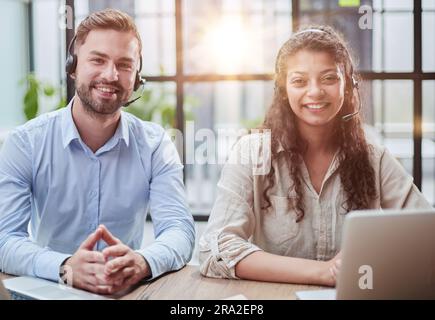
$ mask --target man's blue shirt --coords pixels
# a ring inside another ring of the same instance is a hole
[[[4,272],[19,275],[30,275],[57,281],[60,263],[77,250],[80,245],[100,224],[104,224],[122,242],[143,255],[149,264],[154,278],[167,271],[179,269],[191,258],[195,235],[193,221],[186,202],[183,181],[183,168],[174,145],[159,125],[141,120],[123,111],[117,130],[112,138],[94,153],[81,139],[72,117],[72,102],[66,108],[40,116],[13,130],[4,143],[0,156],[0,269]],[[156,240],[145,248],[141,246],[148,209],[152,218]],[[95,249],[100,250],[107,245],[101,240]]]

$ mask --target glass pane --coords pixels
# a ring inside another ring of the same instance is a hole
[[[175,33],[175,15],[164,16],[151,14],[141,18],[136,18],[136,22],[141,36],[143,46],[142,53],[142,59],[143,63],[142,72],[143,75],[174,75],[176,69],[175,60],[176,62]]]
[[[175,26],[175,0],[152,0],[150,1],[136,0],[135,5],[136,22],[140,32],[143,44],[142,59],[143,57],[143,65],[142,74],[147,75],[174,75],[176,68]]]
[[[273,65],[275,56],[280,46],[291,34],[291,13],[289,5],[284,5],[289,0],[259,1],[225,1],[205,0],[200,2],[192,0],[185,0],[183,4],[184,14],[183,19],[184,27],[183,32],[184,40],[185,72],[189,74],[196,73],[202,74],[207,73],[232,74],[245,73],[273,73]]]
[[[372,69],[376,72],[382,72],[385,64],[385,58],[383,52],[385,51],[384,46],[385,48],[385,43],[383,39],[383,13],[373,12],[373,28],[372,32],[373,36],[372,57],[373,57],[372,63],[373,63]]]
[[[60,22],[59,9],[59,0],[48,0],[44,1],[35,1],[32,8],[33,28],[33,55],[36,78],[42,83],[56,87],[56,97],[47,97],[41,94],[39,98],[39,113],[49,112],[55,109],[60,101],[61,81],[65,80],[64,65],[65,57],[64,52],[59,48],[63,48],[65,39],[65,21]]]
[[[435,1],[431,0],[422,0],[422,9],[425,10],[435,10]]]
[[[383,0],[373,0],[372,5],[373,10],[376,11],[381,11],[383,6]]]
[[[422,15],[422,53],[423,57],[422,64],[423,71],[428,72],[435,72],[435,31],[434,33],[435,27],[435,12],[423,12]]]
[[[143,14],[154,14],[152,15],[164,14],[175,15],[175,0],[145,0],[147,1],[139,0],[135,0],[135,10],[136,16]]]
[[[422,173],[422,191],[431,204],[435,206],[435,107],[435,83],[434,79],[429,81],[423,81],[423,130],[422,153],[423,160]]]
[[[24,86],[18,84],[25,76],[28,70],[28,56],[27,11],[25,2],[13,1],[2,1],[0,4],[0,28],[1,32],[0,51],[0,69],[3,75],[0,79],[0,83],[2,100],[0,104],[0,146],[2,140],[6,134],[6,130],[22,123],[24,119],[22,103],[25,90]]]
[[[272,82],[254,81],[239,82],[234,81],[187,84],[185,90],[186,100],[190,101],[190,105],[185,114],[186,119],[185,144],[186,155],[185,159],[186,167],[186,185],[188,200],[194,214],[209,214],[216,195],[216,188],[222,166],[225,162],[233,145],[241,135],[247,133],[247,128],[254,128],[262,122],[266,108],[271,101],[273,86]]]
[[[412,11],[413,9],[413,0],[383,0],[384,8],[386,10],[407,10]]]
[[[412,81],[406,80],[376,80],[372,81],[374,117],[375,129],[380,143],[386,146],[389,150],[404,166],[408,173],[412,175],[413,169],[413,85]]]
[[[79,19],[81,21],[89,12],[89,0],[75,0],[74,3],[74,7],[75,13],[74,11],[76,21],[76,24]]]
[[[374,70],[379,71],[389,71],[396,72],[413,70],[413,17],[412,13],[385,13],[382,15],[374,13],[374,27],[373,34],[374,38],[373,42]]]

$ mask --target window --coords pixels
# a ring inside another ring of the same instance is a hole
[[[230,0],[210,1],[184,0],[183,5],[184,64],[185,74],[267,74],[273,72],[275,56],[280,46],[288,37],[291,33],[291,11],[290,2],[274,0],[270,1],[259,0],[253,1]]]
[[[411,72],[413,68],[414,41],[413,36],[413,11],[412,1],[403,2],[387,2],[382,5],[382,1],[374,1],[373,38],[373,71],[386,72]]]
[[[240,136],[247,133],[247,129],[255,127],[261,123],[273,91],[273,81],[218,81],[214,82],[200,82],[185,84],[185,96],[195,100],[194,106],[189,110],[190,116],[186,114],[185,142],[186,158],[186,186],[188,198],[192,211],[198,215],[208,214],[216,196],[216,188],[222,167],[229,154],[231,148]]]
[[[422,66],[424,72],[435,72],[435,33],[432,31],[435,30],[435,1],[425,0],[427,1],[422,1],[423,10],[422,15],[422,42],[423,68]]]
[[[208,132],[213,132],[217,138],[221,128],[237,129],[255,126],[260,122],[271,100],[273,89],[272,81],[275,57],[280,46],[290,35],[293,28],[306,23],[326,23],[334,26],[344,34],[358,58],[358,67],[364,79],[363,90],[366,122],[374,136],[387,146],[414,178],[416,183],[434,204],[434,116],[433,112],[434,98],[435,37],[433,32],[435,9],[433,1],[424,0],[420,4],[411,0],[356,0],[357,6],[349,6],[349,1],[291,0],[183,0],[145,1],[75,0],[76,24],[91,11],[105,5],[119,8],[132,13],[139,27],[144,42],[142,71],[151,89],[151,83],[162,83],[161,88],[170,88],[168,98],[173,105],[172,115],[178,129],[185,132],[181,150],[185,150],[184,160],[193,158],[189,152],[198,152],[198,156],[209,157],[204,146]],[[185,176],[189,202],[198,219],[206,219],[214,200],[221,164],[194,162],[185,164]],[[373,27],[368,29],[360,29],[357,22],[361,15],[358,11],[359,5],[369,5],[373,10]]]
[[[29,52],[28,45],[29,41],[28,32],[28,17],[29,11],[28,4],[24,1],[17,1],[9,0],[0,2],[0,10],[1,14],[0,25],[2,31],[1,50],[0,69],[4,76],[0,78],[0,86],[2,89],[2,102],[0,105],[0,145],[7,130],[24,122],[24,116],[22,112],[22,100],[25,90],[24,86],[19,84],[26,75],[29,69]]]
[[[378,135],[380,144],[385,145],[388,149],[402,164],[409,174],[413,174],[413,141],[412,137],[413,129],[412,122],[413,124],[413,83],[409,80],[372,80],[373,106],[375,111],[374,126]]]

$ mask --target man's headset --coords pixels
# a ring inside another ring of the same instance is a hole
[[[342,120],[346,122],[348,121],[360,112],[362,108],[362,104],[359,91],[359,82],[358,82],[354,73],[353,66],[351,65],[350,73],[351,75],[351,87],[352,93],[355,89],[357,93],[358,104],[359,104],[357,111],[354,112],[346,115],[342,116]],[[328,32],[320,29],[306,29],[296,33],[295,35],[297,35],[308,32],[315,32],[329,34]],[[278,73],[279,69],[278,65],[278,61],[277,60],[276,69],[276,73]],[[347,54],[350,60],[350,55],[346,48],[345,49]]]
[[[73,44],[74,44],[76,39],[76,35],[74,35],[68,47],[68,51],[67,52],[68,56],[66,60],[65,67],[66,72],[69,76],[70,75],[74,73],[77,65],[77,55],[72,52]],[[143,94],[145,88],[144,86],[146,82],[145,78],[143,78],[140,74],[142,67],[142,58],[140,55],[139,68],[136,72],[134,87],[134,91],[136,91],[142,86],[143,88],[141,93],[140,96],[134,99],[129,101],[122,106],[126,107],[140,98]]]

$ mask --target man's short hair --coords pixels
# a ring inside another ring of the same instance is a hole
[[[142,49],[142,44],[140,36],[134,21],[132,17],[125,13],[121,11],[114,9],[109,8],[104,10],[92,13],[81,22],[77,29],[76,36],[76,42],[77,46],[81,45],[85,42],[86,38],[90,31],[99,29],[114,30],[124,32],[132,32],[138,40],[139,46],[139,55],[141,55]]]

